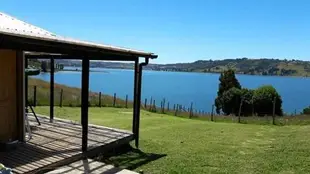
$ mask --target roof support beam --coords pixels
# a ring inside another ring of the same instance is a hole
[[[53,122],[54,116],[54,70],[55,72],[54,65],[54,60],[52,57],[50,60],[50,122]]]
[[[137,76],[137,82],[136,80],[137,85],[136,87],[137,95],[135,99],[138,100],[134,103],[136,103],[136,106],[135,111],[136,109],[135,115],[136,113],[135,120],[135,129],[134,133],[135,137],[135,145],[138,149],[139,147],[139,137],[140,119],[140,115],[141,97],[142,79],[142,74],[143,66],[146,66],[149,62],[149,58],[147,58],[146,57],[145,62],[139,64]]]
[[[17,137],[20,142],[25,142],[25,108],[26,96],[27,92],[25,90],[25,63],[24,54],[22,50],[17,50],[16,59],[16,109],[17,107],[16,114],[17,118],[16,122],[18,130],[18,137]]]
[[[26,99],[24,100],[26,100],[25,103],[26,101],[26,106],[28,106],[28,77],[29,76],[25,75],[25,95]],[[24,54],[25,60],[25,69],[28,68],[28,60]]]
[[[136,111],[137,107],[137,99],[138,101],[137,96],[138,96],[137,93],[138,93],[137,88],[137,84],[139,68],[139,60],[138,58],[135,62],[134,67],[134,85],[133,102],[134,102],[133,105],[133,116],[132,131],[134,135],[135,138],[136,136],[136,125],[137,109]]]
[[[82,151],[85,152],[87,151],[88,141],[88,110],[89,92],[89,62],[90,62],[88,58],[82,60],[82,75],[81,88],[82,86],[81,93],[82,98],[81,105],[81,114],[82,132]]]

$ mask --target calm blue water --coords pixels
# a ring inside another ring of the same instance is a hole
[[[203,110],[208,112],[210,111],[218,90],[218,82],[219,74],[196,73],[174,72],[143,71],[142,100],[143,102],[146,97],[149,101],[152,96],[156,101],[157,105],[160,105],[160,101],[164,98],[170,102],[170,107],[173,104],[180,104],[188,107],[193,101],[195,109]],[[248,88],[255,88],[264,85],[273,85],[281,95],[283,100],[283,110],[288,113],[299,112],[310,104],[309,98],[310,94],[310,78],[294,77],[257,76],[243,75],[237,75],[237,77],[242,86]],[[116,92],[118,97],[125,98],[127,93],[132,100],[133,88],[133,70],[103,69],[93,69],[91,70],[99,70],[105,72],[90,72],[90,90],[96,92],[101,92],[112,95]],[[74,87],[81,87],[81,72],[57,72],[55,75],[55,82],[58,83]],[[49,81],[50,75],[43,73],[36,77],[44,80]]]

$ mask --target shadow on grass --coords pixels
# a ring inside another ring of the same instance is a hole
[[[133,170],[143,165],[148,163],[159,159],[166,156],[166,154],[145,153],[138,149],[133,148],[129,145],[123,145],[122,147],[115,149],[112,151],[100,155],[94,158],[97,160],[108,164],[112,164],[116,167],[126,169]]]

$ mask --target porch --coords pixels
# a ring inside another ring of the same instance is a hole
[[[33,116],[28,116],[32,131],[32,138],[27,143],[23,143],[17,146],[12,151],[0,152],[0,161],[6,166],[12,168],[14,173],[43,173],[54,169],[60,166],[69,164],[79,160],[86,156],[90,157],[119,146],[123,144],[127,144],[135,138],[132,133],[128,131],[106,127],[93,125],[89,125],[88,132],[88,146],[87,151],[83,153],[81,150],[82,140],[82,126],[78,123],[67,120],[58,119],[54,118],[54,122],[52,124],[49,118],[40,116],[38,117],[41,123],[40,127]]]

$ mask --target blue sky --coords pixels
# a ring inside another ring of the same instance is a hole
[[[177,0],[87,0],[54,0],[50,1],[36,0],[1,0],[0,12],[1,11],[58,34],[85,40],[155,52],[159,57],[156,63],[190,62],[200,59],[218,59],[244,57],[255,58],[265,57],[270,58],[310,60],[310,0],[304,0]]]

